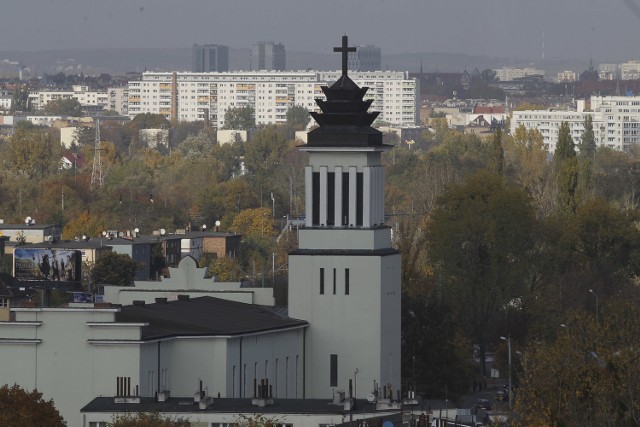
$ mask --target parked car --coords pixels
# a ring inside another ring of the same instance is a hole
[[[487,399],[479,399],[476,404],[476,408],[479,409],[487,410],[487,411],[492,409],[492,407],[491,402]]]

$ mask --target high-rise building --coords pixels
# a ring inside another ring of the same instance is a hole
[[[272,42],[260,42],[257,44],[252,46],[251,55],[251,69],[261,71],[284,71],[286,68],[286,54],[284,45],[280,43],[276,44]]]
[[[371,45],[365,46],[358,46],[356,52],[350,52],[348,56],[348,69],[354,71],[379,71],[382,69],[381,64],[381,48]]]
[[[194,44],[192,51],[192,72],[224,72],[229,71],[229,47],[222,45],[209,44],[203,45]]]

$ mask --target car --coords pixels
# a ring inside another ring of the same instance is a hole
[[[476,409],[491,410],[492,408],[491,402],[487,399],[479,399],[476,404]]]

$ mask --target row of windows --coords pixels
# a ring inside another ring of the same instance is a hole
[[[350,272],[349,268],[345,268],[344,273],[344,295],[350,295]],[[325,268],[320,268],[320,272],[319,293],[324,296],[325,293]],[[332,291],[333,295],[337,295],[337,269],[333,267],[333,280]]]

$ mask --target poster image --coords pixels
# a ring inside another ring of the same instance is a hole
[[[80,277],[81,256],[79,251],[71,250],[57,249],[23,248],[17,247],[14,253],[14,276],[20,280],[31,280],[48,281],[71,282],[78,281]]]

